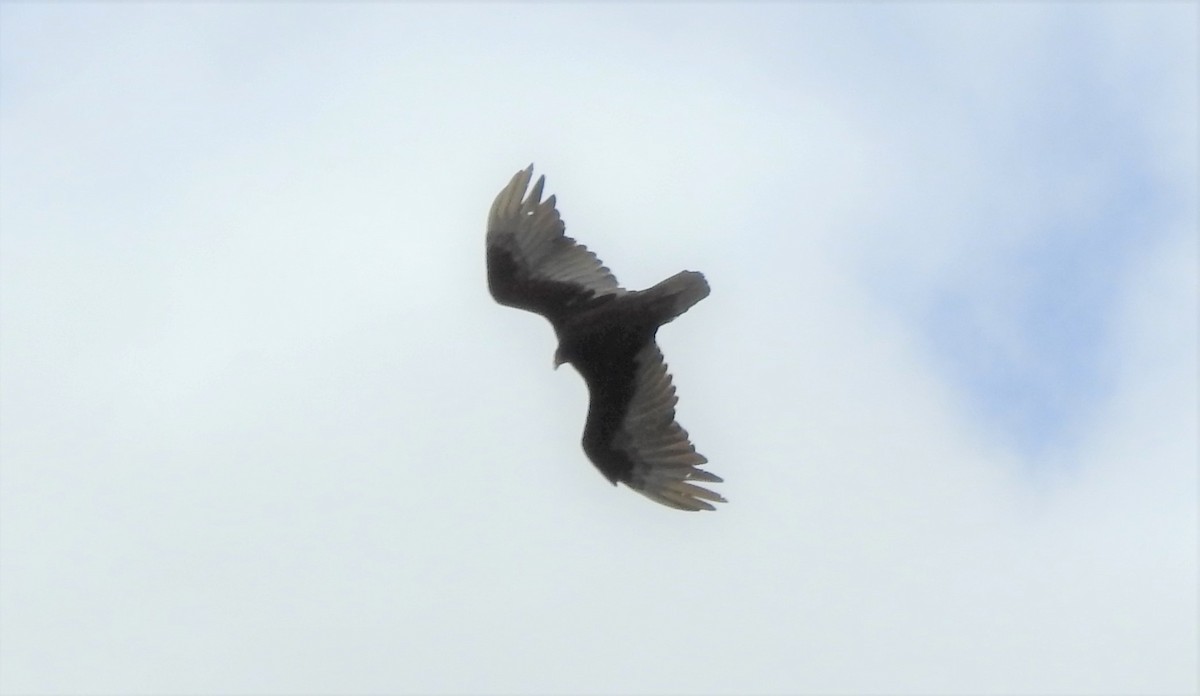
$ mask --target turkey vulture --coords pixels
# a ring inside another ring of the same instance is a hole
[[[516,174],[496,198],[490,210],[486,240],[489,290],[498,303],[541,314],[551,322],[558,338],[555,367],[568,362],[574,365],[588,385],[590,403],[581,443],[586,455],[613,485],[619,481],[656,502],[682,510],[715,510],[711,502],[726,502],[722,496],[693,482],[719,483],[723,479],[698,467],[707,461],[689,441],[687,432],[675,421],[675,390],[655,338],[658,327],[676,318],[709,294],[709,287],[702,274],[685,270],[644,291],[624,290],[593,252],[564,234],[565,227],[552,196],[542,202],[543,175],[525,195],[534,169],[532,165]]]

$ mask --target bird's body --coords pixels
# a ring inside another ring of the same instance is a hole
[[[674,419],[675,391],[655,339],[657,330],[708,295],[709,287],[701,274],[686,270],[644,291],[627,291],[587,248],[566,236],[553,196],[542,203],[543,176],[525,198],[533,166],[517,173],[496,199],[489,216],[487,242],[489,289],[499,303],[539,313],[550,319],[559,340],[555,365],[568,362],[575,366],[589,387],[590,403],[582,442],[585,453],[611,483],[622,482],[657,502],[684,510],[715,509],[708,501],[725,502],[721,496],[692,482],[721,482],[720,478],[697,467],[707,460],[695,451],[685,432]]]

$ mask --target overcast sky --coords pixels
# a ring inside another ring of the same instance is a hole
[[[1197,691],[1197,4],[1153,3],[554,4],[4,3],[0,13],[0,687],[6,693],[1188,693]],[[571,367],[553,372],[554,334],[542,318],[494,304],[485,288],[484,218],[495,194],[530,161],[556,196],[570,233],[595,250],[626,287],[644,288],[684,268],[705,272],[713,294],[659,334],[681,398],[678,414],[730,501],[715,514],[678,513],[606,482],[580,451],[587,389]]]

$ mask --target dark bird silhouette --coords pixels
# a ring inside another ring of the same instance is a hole
[[[685,270],[643,291],[622,289],[613,275],[589,249],[564,235],[565,227],[552,196],[542,202],[543,175],[525,195],[534,169],[532,165],[516,174],[495,199],[489,215],[486,241],[489,289],[496,302],[544,315],[552,324],[559,341],[554,364],[572,363],[589,386],[590,402],[581,444],[589,459],[611,483],[621,482],[656,502],[682,510],[715,510],[710,502],[726,502],[722,496],[694,482],[719,483],[723,479],[698,467],[707,461],[689,441],[687,432],[675,421],[676,392],[655,338],[659,327],[673,320],[709,294],[709,287],[702,274]]]

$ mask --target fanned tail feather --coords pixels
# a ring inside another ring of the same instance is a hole
[[[702,273],[691,271],[682,271],[644,291],[645,295],[657,306],[662,308],[661,322],[665,323],[684,313],[694,305],[709,295],[710,288]]]

